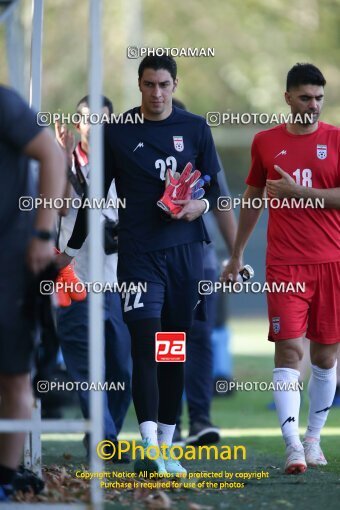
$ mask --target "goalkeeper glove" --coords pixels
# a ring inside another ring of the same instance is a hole
[[[77,276],[71,264],[70,264],[60,270],[55,282],[56,284],[56,294],[58,301],[59,307],[65,307],[70,306],[72,301],[82,301],[86,299],[87,293],[81,281]],[[80,290],[76,289],[77,283]],[[57,253],[61,253],[57,249],[56,250]]]
[[[178,172],[173,176],[170,170],[167,171],[167,182],[165,191],[162,197],[157,203],[158,206],[168,214],[177,214],[182,210],[182,206],[173,203],[174,200],[186,200],[203,198],[204,190],[202,190],[202,185],[205,185],[203,179],[200,179],[201,173],[197,170],[192,172],[192,164],[188,163],[185,167],[181,175],[177,178]]]
[[[204,187],[209,185],[211,179],[209,175],[204,175],[203,177],[198,180],[196,185],[194,186],[193,191],[191,197],[192,200],[197,200],[201,199],[205,195],[205,191]]]

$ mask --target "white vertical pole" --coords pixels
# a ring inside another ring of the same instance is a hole
[[[43,0],[33,0],[32,5],[33,12],[32,15],[32,28],[31,51],[31,64],[30,87],[30,106],[39,111],[41,107],[41,85],[42,63],[42,44],[43,22]]]
[[[24,446],[24,458],[23,456],[24,463],[24,467],[27,469],[31,469],[32,467],[32,460],[31,441],[31,432],[30,432],[26,434]]]
[[[23,33],[23,29],[20,18],[20,1],[15,1],[7,8],[10,12],[6,19],[6,39],[8,62],[9,84],[13,87],[24,97],[26,93],[25,72],[24,46]]]
[[[42,57],[42,44],[43,22],[43,0],[33,0],[32,5],[32,27],[31,50],[30,88],[30,105],[38,111],[41,109]],[[30,467],[37,475],[41,476],[41,439],[40,435],[41,419],[41,409],[40,400],[36,399],[34,403],[32,411],[32,420],[36,429],[29,433],[29,437],[26,440],[24,457],[26,466],[30,462]],[[31,161],[30,166],[30,170],[37,178],[37,166],[35,162]]]
[[[30,435],[31,443],[31,467],[32,471],[40,477],[42,477],[42,459],[41,436],[41,400],[37,398],[34,402],[32,417],[34,427]]]
[[[127,47],[132,46],[137,46],[138,48],[143,45],[143,0],[131,0],[123,3],[124,13],[124,20],[126,36]],[[124,84],[123,109],[126,110],[131,108],[140,103],[140,93],[137,86],[137,72],[140,61],[140,59],[129,59],[127,53],[127,48],[125,48],[125,55],[123,73],[122,73]]]
[[[90,113],[100,113],[102,109],[101,93],[102,85],[101,19],[102,9],[102,0],[90,0],[90,73],[89,77],[90,93]],[[99,293],[92,293],[89,300],[90,308],[90,346],[89,350],[90,358],[90,380],[95,382],[103,381],[104,335],[103,295]],[[90,251],[90,278],[92,282],[103,281],[103,269],[104,265],[103,252],[100,248],[103,244],[103,234],[100,221],[101,211],[97,209],[90,209],[89,213]],[[103,465],[96,452],[96,446],[103,438],[103,393],[98,391],[91,391],[90,397],[91,434],[90,443],[90,465],[92,473],[102,471]],[[90,138],[90,184],[89,188],[90,198],[102,196],[103,185],[102,152],[102,130],[100,124],[91,125]],[[91,483],[91,498],[96,510],[102,508],[102,491],[99,486],[99,480],[93,479]]]
[[[25,440],[24,451],[24,467],[31,470],[40,477],[42,477],[42,473],[41,432],[41,403],[40,399],[35,399],[32,414],[32,431],[28,433]]]

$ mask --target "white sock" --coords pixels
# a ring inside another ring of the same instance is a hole
[[[308,393],[310,400],[310,404],[307,429],[306,432],[305,437],[319,439],[321,430],[325,424],[331,406],[335,395],[337,377],[336,372],[337,363],[335,363],[334,367],[327,369],[318,368],[318,366],[312,365],[312,371],[308,386]]]
[[[171,446],[174,433],[176,425],[165,424],[158,422],[157,434],[158,436],[158,445],[161,446],[164,444],[168,445],[166,446]]]
[[[143,440],[149,440],[150,444],[153,445],[157,446],[158,445],[157,436],[157,423],[152,421],[146,421],[141,423],[140,423],[139,427],[141,436]]]
[[[286,446],[293,445],[299,446],[301,443],[299,435],[299,429],[300,393],[298,387],[298,383],[300,372],[294,369],[286,368],[275,368],[273,371],[273,380],[275,388],[274,393],[274,398],[277,414],[281,428],[282,433]],[[285,386],[289,385],[297,388],[295,389],[280,389],[280,385]]]

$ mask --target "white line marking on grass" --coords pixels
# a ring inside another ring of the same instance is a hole
[[[255,437],[281,437],[281,430],[278,428],[258,428],[238,429],[240,428],[226,429],[220,429],[221,438]],[[83,437],[83,434],[58,434],[42,434],[42,441],[81,441]],[[322,436],[340,436],[340,427],[325,427],[322,431]],[[127,432],[120,435],[118,439],[125,440],[140,440],[140,434],[136,432]],[[302,426],[299,430],[300,434],[304,434],[306,428]],[[189,431],[185,430],[183,432],[183,436],[186,437]]]

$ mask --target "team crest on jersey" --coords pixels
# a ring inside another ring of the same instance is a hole
[[[272,324],[274,333],[277,334],[280,332],[280,317],[273,317],[272,320]]]
[[[327,145],[317,145],[317,155],[318,159],[322,159],[320,160],[326,159],[327,155]]]
[[[183,136],[173,136],[174,148],[175,146],[176,151],[181,152],[185,149],[184,148]]]

